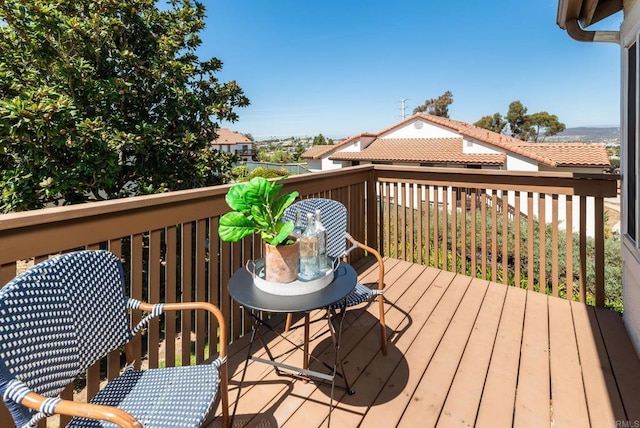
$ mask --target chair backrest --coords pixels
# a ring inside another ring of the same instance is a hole
[[[327,231],[327,255],[333,257],[342,257],[346,251],[347,245],[346,237],[347,229],[347,211],[345,206],[341,203],[334,200],[322,198],[310,198],[298,201],[287,208],[283,217],[285,221],[291,220],[295,221],[297,211],[301,212],[305,221],[307,213],[315,214],[316,209],[320,210],[322,223]]]
[[[131,330],[124,291],[124,277],[120,260],[109,251],[79,251],[43,261],[17,276],[0,290],[0,395],[4,393],[9,382],[16,379],[40,394],[51,397],[57,396],[74,378],[97,360],[128,341],[131,337]],[[34,412],[9,401],[8,406],[16,421],[29,419]]]

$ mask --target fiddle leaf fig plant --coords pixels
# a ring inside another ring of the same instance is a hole
[[[291,205],[299,195],[298,191],[280,193],[284,185],[278,183],[282,178],[272,182],[262,177],[255,177],[248,182],[236,184],[230,188],[225,198],[226,202],[233,211],[227,213],[220,218],[218,232],[221,239],[228,242],[237,242],[250,234],[259,234],[265,243],[276,246],[288,243],[288,239],[294,228],[293,222],[289,221],[284,224],[281,220],[285,209]]]

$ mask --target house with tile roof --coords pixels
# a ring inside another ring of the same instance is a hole
[[[254,149],[253,142],[244,135],[226,128],[220,128],[216,130],[218,137],[210,143],[212,147],[222,152],[233,153],[237,155],[245,161],[255,160],[256,152]]]
[[[453,167],[526,171],[560,171],[600,173],[611,165],[604,145],[580,143],[530,143],[455,120],[422,113],[418,113],[375,134],[367,133],[356,135],[332,146],[313,146],[301,156],[307,160],[310,171],[318,171],[368,163],[442,167]]]

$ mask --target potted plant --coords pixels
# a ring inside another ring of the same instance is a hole
[[[296,238],[291,236],[294,226],[293,221],[281,222],[285,209],[291,205],[299,195],[298,191],[280,193],[284,185],[278,183],[279,179],[272,182],[262,177],[254,177],[249,182],[236,184],[230,188],[225,198],[226,202],[233,211],[227,213],[220,218],[218,232],[221,239],[228,242],[236,242],[252,234],[259,234],[264,242],[265,280],[273,282],[285,283],[294,281],[297,277],[299,261],[299,244]]]

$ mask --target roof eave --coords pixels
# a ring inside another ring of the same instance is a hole
[[[623,0],[558,0],[557,23],[561,28],[566,29],[567,22],[578,20],[583,29],[610,16],[622,10],[623,10]]]

